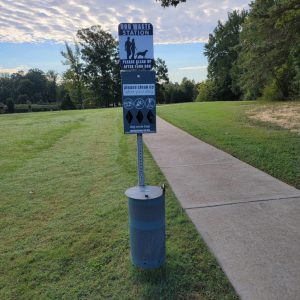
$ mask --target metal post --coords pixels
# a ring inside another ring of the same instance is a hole
[[[137,155],[138,173],[138,184],[139,186],[143,186],[145,185],[144,174],[144,168],[143,151],[143,138],[142,133],[138,133],[137,136]]]

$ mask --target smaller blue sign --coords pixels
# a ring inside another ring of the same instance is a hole
[[[155,71],[121,71],[122,83],[122,94],[123,110],[124,132],[128,134],[137,133],[156,133],[156,106],[155,83]]]

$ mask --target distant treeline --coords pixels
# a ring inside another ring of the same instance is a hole
[[[38,69],[32,69],[27,72],[21,71],[11,75],[5,74],[0,75],[0,113],[11,113],[49,111],[64,109],[70,109],[91,108],[115,106],[121,105],[121,99],[119,94],[121,90],[120,84],[116,85],[116,93],[111,96],[116,98],[102,97],[97,95],[97,90],[93,90],[86,81],[87,79],[80,81],[79,87],[70,69],[65,72],[61,80],[58,80],[58,74],[53,71],[44,72]],[[155,64],[156,76],[157,103],[169,103],[188,102],[195,101],[198,93],[198,86],[195,82],[184,77],[180,83],[173,83],[169,81],[167,66],[163,60],[157,59]],[[105,84],[102,89],[106,89]],[[107,101],[107,99],[112,99],[112,101]]]
[[[16,112],[44,110],[47,108],[41,105],[47,103],[50,110],[58,109],[56,106],[57,99],[62,96],[63,92],[57,84],[57,73],[53,71],[49,71],[46,73],[38,69],[30,69],[27,73],[20,71],[11,75],[5,74],[1,74],[0,79],[0,112]]]
[[[92,27],[79,30],[77,33],[77,40],[72,48],[67,42],[65,45],[67,50],[60,52],[65,59],[64,64],[68,66],[68,70],[63,74],[62,83],[70,96],[72,102],[78,107],[102,107],[117,106],[121,105],[121,83],[119,62],[118,43],[109,32],[104,31],[100,26],[92,26]],[[184,78],[180,84],[169,82],[167,63],[158,57],[155,62],[157,97],[157,103],[167,103],[193,101],[196,97],[197,93],[196,82]]]
[[[208,79],[200,83],[184,78],[181,83],[173,83],[169,81],[167,64],[160,58],[155,60],[157,103],[170,103],[194,101],[237,100],[244,99],[291,100],[300,98],[300,11],[299,0],[257,0],[251,2],[249,11],[234,11],[228,14],[228,20],[223,23],[219,21],[217,26],[205,46],[205,54],[208,59]],[[69,67],[58,80],[58,74],[53,71],[44,72],[38,69],[32,69],[25,73],[21,71],[11,75],[0,75],[0,112],[25,111],[35,111],[47,109],[73,109],[117,106],[121,105],[121,84],[118,47],[118,42],[110,33],[105,31],[99,25],[77,31],[77,39],[72,46],[65,42],[66,49],[61,52],[65,65]],[[162,6],[175,5],[182,1],[162,0]]]
[[[228,20],[223,23],[219,22],[205,47],[205,54],[208,59],[208,79],[199,85],[198,101],[251,99],[280,100],[300,99],[300,9],[299,0],[257,0],[251,2],[249,11],[234,11],[228,14]]]

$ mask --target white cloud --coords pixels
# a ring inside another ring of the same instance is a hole
[[[29,67],[25,65],[18,65],[20,66],[9,68],[4,68],[0,66],[0,73],[9,74],[17,73],[19,71],[28,71],[29,69]]]
[[[236,8],[247,8],[248,0],[189,0],[176,8],[172,7],[168,8],[162,8],[159,3],[154,0],[133,0],[129,1],[111,0],[43,0],[20,0],[16,1],[6,0],[0,0],[0,42],[35,42],[51,40],[61,42],[66,40],[72,41],[78,29],[100,24],[104,29],[110,31],[116,38],[118,24],[122,22],[151,22],[154,26],[155,33],[154,38],[155,43],[176,43],[199,42],[205,41],[216,25],[218,20],[223,20],[227,17],[227,12]]]
[[[206,70],[207,68],[207,66],[186,66],[188,67],[183,67],[177,68],[180,70]]]

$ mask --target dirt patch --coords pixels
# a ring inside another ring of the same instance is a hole
[[[247,114],[250,119],[253,119],[272,123],[296,133],[300,134],[300,102],[295,103],[286,103],[261,105],[255,108],[248,111]]]

